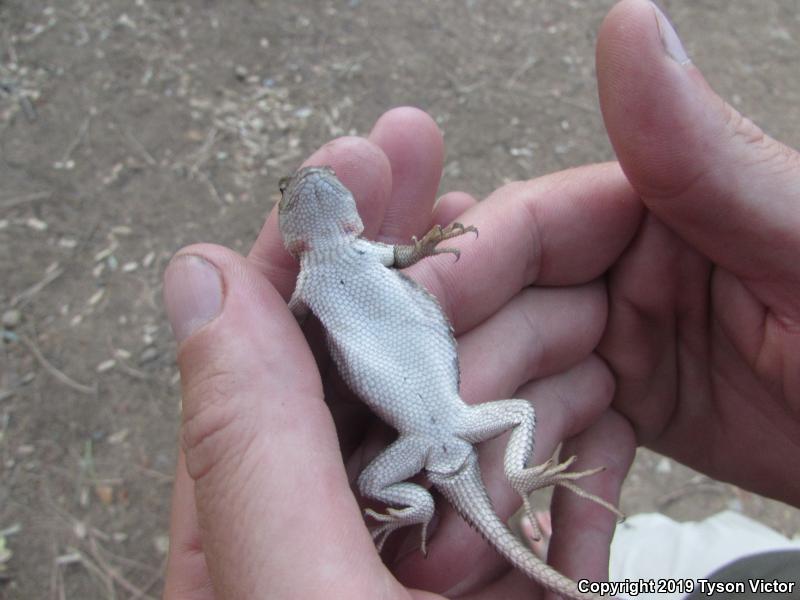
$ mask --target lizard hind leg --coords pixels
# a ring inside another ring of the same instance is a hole
[[[552,486],[561,485],[582,497],[597,503],[621,518],[625,517],[614,505],[603,499],[580,488],[574,481],[602,471],[605,467],[599,467],[583,471],[567,471],[576,459],[575,455],[560,463],[555,463],[552,458],[538,466],[526,467],[533,451],[536,419],[534,408],[527,400],[512,399],[484,403],[471,407],[459,429],[459,437],[472,443],[477,443],[493,438],[507,430],[511,430],[511,436],[506,449],[504,460],[504,468],[507,479],[516,492],[521,496],[525,512],[535,530],[537,529],[535,516],[530,500],[530,495],[536,490]]]
[[[424,555],[427,551],[426,544],[427,526],[434,513],[434,501],[432,495],[423,486],[404,481],[420,472],[424,465],[429,445],[422,440],[410,436],[399,438],[372,461],[360,474],[357,484],[362,495],[382,502],[388,505],[384,514],[369,508],[365,510],[365,515],[377,521],[378,525],[370,530],[379,553],[390,533],[400,528],[418,524],[422,525],[421,540],[421,549]]]

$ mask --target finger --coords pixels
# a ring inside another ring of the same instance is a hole
[[[715,94],[689,60],[667,18],[651,3],[644,0],[625,0],[612,9],[601,28],[597,49],[597,67],[601,105],[608,134],[627,176],[653,212],[688,242],[718,264],[751,282],[761,301],[772,306],[779,314],[800,317],[800,304],[796,301],[800,290],[800,204],[796,195],[800,180],[800,155],[769,137]]]
[[[316,165],[333,167],[338,177],[354,195],[367,237],[374,237],[383,220],[392,187],[391,167],[386,156],[378,146],[362,138],[354,137],[343,137],[330,142],[319,149],[304,162],[303,166]],[[248,256],[248,260],[270,280],[284,298],[288,298],[294,287],[299,265],[285,249],[278,227],[277,202],[270,212]],[[277,193],[277,181],[274,188]]]
[[[708,298],[712,279],[710,262],[683,241],[657,218],[648,216],[644,221],[636,238],[608,276],[609,296],[608,327],[599,350],[618,378],[615,405],[636,425],[639,443],[649,444],[664,434],[665,424],[674,419],[696,423],[698,433],[706,423],[697,416],[713,409],[707,377],[701,375],[707,366],[706,350],[710,315]],[[693,409],[685,415],[675,406],[678,398],[672,378],[677,370],[682,373],[679,392],[691,389]],[[741,314],[733,321],[743,330],[743,322],[750,319]],[[679,347],[691,357],[679,362],[677,351]],[[658,402],[645,402],[641,399],[658,397]],[[730,294],[729,302],[740,295]]]
[[[392,182],[391,199],[387,207],[378,238],[388,243],[406,243],[411,235],[421,236],[431,227],[430,216],[441,176],[444,153],[444,144],[441,132],[435,122],[427,113],[413,107],[399,107],[386,112],[378,119],[369,136],[369,140],[381,148],[388,158],[391,166]]]
[[[489,316],[523,288],[531,284],[552,285],[584,283],[595,278],[607,269],[629,242],[641,217],[641,204],[616,164],[604,164],[573,169],[526,182],[513,183],[499,189],[460,217],[464,224],[477,226],[480,236],[470,235],[448,241],[446,245],[461,248],[461,258],[455,263],[449,255],[424,261],[410,268],[409,272],[438,298],[458,333],[465,331]]]
[[[224,248],[202,244],[182,250],[171,262],[165,274],[165,305],[178,341],[183,399],[182,441],[189,475],[193,478],[203,548],[218,597],[243,597],[254,589],[280,596],[289,588],[299,597],[312,597],[329,579],[347,587],[345,595],[359,596],[371,590],[393,585],[377,556],[346,479],[329,411],[323,401],[321,383],[310,350],[281,297],[245,259]],[[307,564],[325,564],[327,569],[310,576]]]
[[[458,348],[462,374],[460,391],[463,399],[470,404],[514,396],[514,392],[529,381],[564,371],[582,361],[591,353],[602,335],[606,318],[606,290],[598,280],[587,285],[559,288],[526,288],[488,319],[475,328],[459,337]]]
[[[535,444],[535,456],[528,464],[536,464],[552,454],[560,441],[573,436],[591,425],[609,405],[613,392],[613,381],[603,362],[593,356],[566,372],[546,378],[525,386],[515,396],[532,400],[536,409],[538,423]],[[400,581],[412,586],[453,594],[476,589],[509,568],[506,562],[473,530],[467,527],[459,516],[451,509],[440,505],[441,521],[429,545],[428,559],[424,559],[417,553],[410,554],[399,562],[395,571]],[[503,473],[502,456],[509,436],[505,435],[481,446],[481,469],[484,481],[490,490],[498,515],[505,521],[520,503],[519,496],[515,497]],[[587,449],[584,453],[594,459],[594,450]]]
[[[173,488],[172,505],[170,520],[170,540],[168,562],[165,577],[163,600],[213,600],[214,596],[202,546],[194,497],[194,485],[186,469],[185,455],[180,449]]]
[[[618,517],[605,508],[566,489],[559,487],[554,491],[552,517],[552,535],[548,555],[548,562],[571,579],[583,578],[593,581],[605,581],[608,577],[609,549]],[[578,485],[584,490],[618,506],[621,487],[634,458],[636,446],[635,436],[629,422],[614,411],[606,411],[599,420],[579,435],[565,443],[561,451],[561,457],[579,456],[572,469],[578,471],[602,466],[606,469],[600,473],[579,480]]]
[[[477,200],[472,196],[464,192],[449,192],[438,199],[433,208],[432,222],[441,226],[445,226],[460,218],[463,213],[477,204]]]

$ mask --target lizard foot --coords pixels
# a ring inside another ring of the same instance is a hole
[[[478,231],[476,227],[472,226],[465,226],[457,221],[443,228],[437,224],[422,237],[419,241],[416,237],[412,237],[414,248],[414,254],[420,258],[439,254],[450,253],[455,255],[457,259],[460,257],[460,250],[453,248],[436,248],[437,244],[445,240],[460,236],[468,232],[472,232],[478,235]]]
[[[369,530],[376,545],[377,551],[380,553],[389,534],[398,529],[410,525],[420,523],[419,516],[414,507],[409,507],[402,509],[397,509],[389,507],[385,513],[379,513],[371,509],[365,509],[364,514],[383,524]],[[427,556],[427,546],[426,546],[428,519],[421,522],[422,527],[421,538],[421,550],[423,555]]]
[[[625,519],[625,515],[612,504],[601,498],[584,490],[574,483],[577,480],[603,471],[606,467],[599,467],[582,471],[567,472],[568,468],[575,462],[578,456],[573,456],[560,463],[556,463],[552,458],[539,465],[523,469],[509,478],[513,488],[522,496],[525,513],[530,520],[537,540],[540,534],[529,497],[532,492],[546,487],[559,485],[564,487],[581,497],[597,503],[618,516],[621,521]]]

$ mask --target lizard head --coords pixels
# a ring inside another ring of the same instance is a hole
[[[296,257],[311,249],[341,244],[342,242],[356,237],[362,233],[363,227],[352,193],[338,180],[333,169],[327,165],[320,167],[303,167],[292,175],[281,179],[279,183],[281,194],[278,210],[279,226],[286,248]]]

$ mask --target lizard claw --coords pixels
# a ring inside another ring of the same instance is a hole
[[[413,236],[414,252],[419,257],[430,256],[447,253],[456,255],[456,262],[460,257],[460,250],[455,248],[437,248],[436,245],[445,240],[454,238],[469,232],[474,232],[477,237],[478,231],[474,226],[465,226],[457,221],[443,228],[439,225],[436,225],[419,240]]]
[[[395,530],[400,528],[418,522],[413,517],[409,519],[409,511],[413,511],[413,508],[397,509],[389,507],[385,513],[379,513],[371,509],[365,509],[364,514],[370,517],[381,523],[380,525],[371,529],[370,533],[376,545],[376,549],[380,553],[389,535]],[[421,543],[421,550],[424,556],[427,556],[427,529],[428,521],[422,522]]]
[[[602,466],[582,471],[565,472],[575,461],[578,457],[574,455],[560,463],[556,463],[552,458],[537,466],[526,468],[518,472],[511,482],[516,491],[522,496],[525,511],[533,526],[535,535],[539,534],[533,510],[528,499],[532,492],[545,487],[561,485],[581,497],[592,501],[602,506],[619,517],[620,521],[624,521],[625,516],[617,507],[603,499],[580,488],[574,481],[604,471],[606,467]]]
[[[476,227],[471,225],[466,227],[462,224],[458,222],[455,222],[451,225],[447,227],[452,228],[459,231],[454,235],[462,235],[468,233],[475,233],[476,237],[479,237],[479,232]]]

